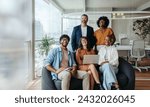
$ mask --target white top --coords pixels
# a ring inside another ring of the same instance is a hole
[[[118,67],[119,63],[118,58],[118,54],[117,49],[113,46],[104,46],[100,47],[98,55],[99,55],[99,64],[100,64],[105,61],[109,61],[110,64],[114,66]]]
[[[81,26],[82,37],[83,36],[87,36],[87,26],[83,27]]]

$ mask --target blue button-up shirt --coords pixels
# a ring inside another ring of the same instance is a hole
[[[62,51],[61,47],[56,47],[58,48],[51,49],[49,52],[47,57],[44,62],[45,67],[48,65],[50,65],[57,70],[58,68],[59,70],[62,59]],[[68,67],[73,67],[71,66],[76,65],[75,61],[74,60],[74,56],[72,52],[68,51]],[[56,73],[51,72],[52,78],[53,79],[58,79],[58,77]]]

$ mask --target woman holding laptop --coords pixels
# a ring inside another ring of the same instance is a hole
[[[81,37],[80,40],[79,48],[77,49],[76,54],[76,59],[78,66],[78,68],[80,71],[87,72],[90,74],[90,87],[91,91],[94,87],[94,83],[96,82],[96,84],[99,88],[101,91],[102,89],[100,82],[99,75],[96,69],[94,64],[83,64],[83,59],[84,55],[95,55],[95,51],[91,48],[90,49],[89,43],[87,37]]]

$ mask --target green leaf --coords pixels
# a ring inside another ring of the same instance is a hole
[[[55,42],[54,38],[49,37],[49,36],[46,35],[44,36],[43,37],[39,44],[38,45],[38,50],[40,55],[47,55],[49,50],[50,50],[50,46],[54,44],[55,44]]]
[[[149,35],[150,37],[150,18],[146,18],[148,19],[143,19],[134,21],[133,24],[133,30],[137,36],[138,36],[142,39],[145,40]]]

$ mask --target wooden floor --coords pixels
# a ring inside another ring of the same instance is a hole
[[[41,77],[37,77],[37,78],[28,84],[27,89],[28,90],[41,90]]]
[[[150,90],[150,70],[148,71],[141,71],[143,72],[135,71],[136,78],[135,89],[136,90]],[[30,83],[29,84],[27,89],[30,90],[41,90],[41,78],[39,77],[38,76],[35,80]]]
[[[136,78],[135,89],[138,90],[150,90],[150,70],[148,71],[144,71],[140,72],[136,71]]]

